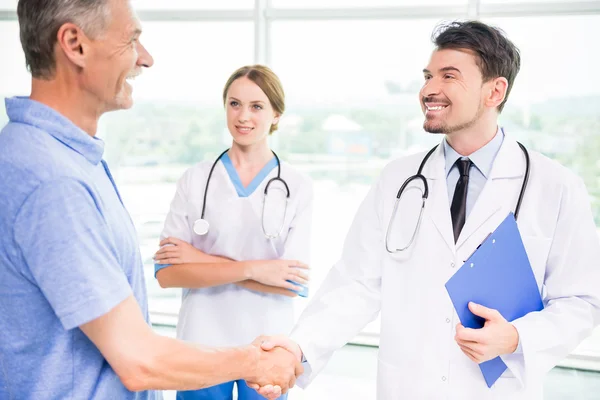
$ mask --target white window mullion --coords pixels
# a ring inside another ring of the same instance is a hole
[[[258,64],[268,64],[268,22],[266,16],[266,10],[268,7],[268,0],[255,0],[254,19],[254,62]]]
[[[469,19],[473,19],[476,20],[480,18],[479,13],[480,15],[479,10],[481,2],[481,0],[469,0],[468,3],[468,9],[467,16]]]

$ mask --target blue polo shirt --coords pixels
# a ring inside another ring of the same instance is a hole
[[[142,262],[133,224],[122,203],[107,165],[102,159],[104,145],[101,140],[90,136],[51,108],[26,98],[12,98],[5,101],[9,121],[0,134],[0,399],[153,399],[159,396],[154,392],[129,392],[97,349],[78,327],[105,314],[133,293],[149,323]]]

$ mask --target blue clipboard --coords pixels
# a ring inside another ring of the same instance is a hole
[[[483,327],[485,320],[471,313],[467,306],[470,301],[499,311],[506,320],[512,321],[534,311],[539,311],[543,309],[543,304],[536,280],[521,238],[513,213],[510,213],[507,217],[484,241],[466,261],[463,265],[448,281],[445,285],[460,320],[463,326],[476,329]],[[479,365],[487,385],[490,388],[507,368],[500,356]]]

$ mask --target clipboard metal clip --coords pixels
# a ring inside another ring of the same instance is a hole
[[[481,246],[492,234],[492,232],[490,232],[482,241],[476,248],[467,258],[467,260],[471,258],[473,255]],[[464,260],[463,263],[466,263],[466,260]],[[495,244],[495,239],[494,242]]]

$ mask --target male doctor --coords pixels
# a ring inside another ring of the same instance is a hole
[[[498,117],[507,99],[520,66],[519,50],[497,29],[476,21],[450,23],[438,28],[433,37],[435,48],[424,72],[424,83],[419,95],[425,119],[424,130],[445,136],[422,170],[429,187],[429,195],[415,240],[407,250],[390,254],[386,250],[386,234],[399,187],[410,176],[416,173],[425,153],[405,157],[392,162],[386,167],[358,210],[347,237],[342,255],[300,318],[289,340],[281,337],[266,339],[263,349],[281,345],[306,360],[304,375],[298,379],[300,386],[309,384],[325,365],[335,350],[343,346],[381,312],[381,328],[376,399],[478,399],[541,399],[545,374],[572,351],[598,324],[600,300],[600,245],[586,189],[581,179],[562,166],[538,153],[530,151],[530,175],[517,221],[533,271],[544,300],[545,309],[508,322],[496,311],[477,304],[470,304],[471,312],[486,319],[485,327],[477,330],[464,328],[460,323],[444,285],[483,240],[516,206],[526,167],[524,154],[510,134],[498,127]],[[409,185],[400,204],[390,239],[390,248],[403,247],[411,237],[421,205],[419,180]],[[508,368],[490,389],[487,385],[477,364],[501,356]]]

